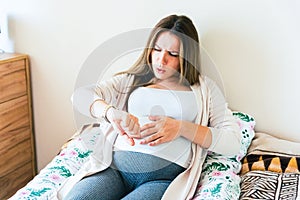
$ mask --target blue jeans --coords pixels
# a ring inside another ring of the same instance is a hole
[[[70,200],[94,200],[98,199],[105,200],[117,200],[121,199],[126,200],[141,200],[145,199],[150,200],[160,200],[169,185],[179,174],[186,169],[176,164],[155,156],[150,155],[137,152],[118,151],[113,154],[113,162],[110,168],[96,174],[84,178],[74,186],[65,199]]]

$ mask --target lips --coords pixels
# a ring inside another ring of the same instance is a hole
[[[162,74],[166,72],[166,70],[159,68],[157,68],[156,71],[160,74]]]

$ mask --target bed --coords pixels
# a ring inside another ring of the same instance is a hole
[[[203,169],[193,200],[201,200],[220,199],[224,200],[243,199],[300,199],[299,189],[299,180],[300,176],[298,166],[300,166],[300,144],[279,139],[264,133],[254,133],[255,121],[253,117],[245,113],[244,112],[232,112],[240,127],[241,138],[241,148],[239,154],[231,157],[217,154],[209,152],[203,167]],[[79,130],[75,134],[62,148],[58,154],[37,176],[10,198],[10,200],[31,199],[57,199],[57,193],[66,181],[71,179],[80,169],[81,166],[89,159],[91,154],[97,143],[97,139],[100,135],[101,124],[90,124],[84,126]],[[282,163],[288,163],[284,166]]]

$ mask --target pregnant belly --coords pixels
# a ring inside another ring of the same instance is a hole
[[[124,151],[139,152],[141,153],[154,155],[168,160],[174,162],[178,161],[179,159],[183,159],[185,163],[188,159],[189,161],[190,154],[191,142],[183,137],[180,137],[172,141],[154,146],[150,146],[146,144],[140,144],[141,139],[134,139],[135,141],[135,145],[133,146],[129,145],[125,137],[123,137],[119,135],[115,143],[114,147],[114,151]],[[139,120],[140,125],[142,126],[146,124],[152,122],[147,118],[149,117],[144,116],[146,117],[140,117]]]

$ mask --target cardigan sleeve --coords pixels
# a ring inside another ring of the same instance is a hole
[[[108,103],[113,105],[116,106],[119,94],[123,92],[124,88],[121,88],[123,84],[127,81],[127,76],[128,75],[124,74],[120,75],[112,77],[112,78],[105,81],[102,81],[96,84],[81,87],[76,89],[73,94],[71,98],[72,103],[74,108],[82,114],[86,116],[91,117],[90,112],[90,106],[94,101],[98,99],[102,99]]]
[[[210,128],[212,135],[212,143],[208,150],[217,153],[225,155],[235,155],[239,153],[241,145],[240,140],[241,136],[237,122],[233,116],[231,111],[228,107],[228,105],[223,94],[215,82],[208,78],[206,78],[206,82],[210,92],[209,107],[209,122],[208,127]]]

